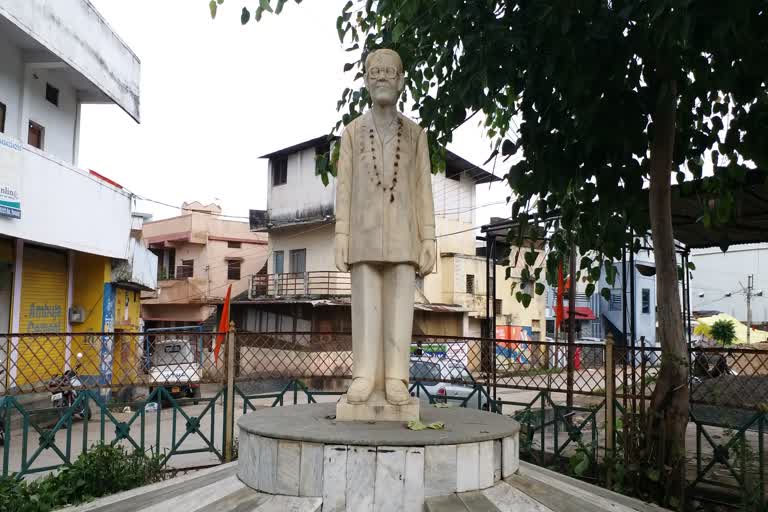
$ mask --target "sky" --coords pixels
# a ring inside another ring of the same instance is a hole
[[[116,105],[84,105],[82,112],[79,166],[105,175],[140,196],[179,207],[184,201],[217,202],[227,215],[247,217],[249,209],[265,209],[267,200],[267,162],[258,156],[329,132],[340,116],[335,107],[343,89],[351,85],[355,73],[343,73],[343,65],[358,56],[344,51],[334,24],[346,0],[310,0],[299,5],[289,2],[280,16],[267,15],[258,23],[240,24],[241,2],[226,1],[220,8],[216,20],[211,20],[207,0],[167,0],[151,2],[127,2],[123,0],[90,0],[117,33],[141,59],[141,124],[136,123]],[[456,132],[451,150],[479,166],[490,153],[490,142],[472,120]],[[480,185],[477,190],[477,206],[505,201],[509,192],[506,184]],[[155,219],[178,215],[180,210],[140,200],[136,209],[152,214]],[[497,204],[477,209],[477,224],[487,223],[491,216],[507,217],[507,206]]]

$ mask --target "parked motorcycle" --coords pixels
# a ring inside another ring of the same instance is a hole
[[[74,368],[65,371],[63,375],[52,378],[46,386],[51,393],[51,399],[52,405],[62,417],[74,404],[78,396],[77,389],[82,387],[82,383],[77,374],[82,364],[83,353],[77,353],[78,362]],[[91,415],[90,407],[85,403],[80,403],[73,412],[73,416],[77,416],[84,420],[88,420]]]

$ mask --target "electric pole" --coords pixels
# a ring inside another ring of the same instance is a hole
[[[749,275],[748,280],[746,296],[747,310],[747,344],[751,343],[750,342],[750,333],[752,326],[752,314],[751,301],[753,285],[753,275]]]

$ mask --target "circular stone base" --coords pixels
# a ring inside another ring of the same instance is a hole
[[[262,492],[292,496],[323,497],[324,509],[356,511],[370,509],[373,505],[378,510],[422,510],[425,498],[487,488],[518,470],[518,423],[505,416],[471,409],[425,407],[421,412],[421,423],[445,423],[444,430],[411,431],[402,422],[351,422],[335,420],[335,404],[327,403],[263,409],[243,416],[237,421],[240,428],[238,477],[247,485]]]

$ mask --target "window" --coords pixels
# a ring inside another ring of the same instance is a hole
[[[611,298],[609,306],[609,311],[621,311],[622,307],[621,292],[615,290],[611,292]]]
[[[177,268],[176,277],[178,279],[192,278],[194,275],[194,260],[182,260],[181,265]]]
[[[228,248],[233,249],[239,249],[242,247],[242,243],[241,242],[229,241],[227,244]]]
[[[274,274],[282,274],[284,271],[284,251],[274,251]]]
[[[469,294],[474,294],[475,292],[475,276],[471,274],[467,274],[466,277],[466,293]]]
[[[241,261],[237,260],[228,260],[228,280],[241,280]]]
[[[501,299],[495,299],[494,304],[494,313],[498,315],[502,314],[503,300]]]
[[[272,160],[272,186],[277,186],[282,185],[287,183],[287,158],[276,158]]]
[[[55,87],[48,83],[46,86],[46,100],[55,106],[59,106],[59,89]]]
[[[0,102],[0,133],[4,133],[5,131],[6,106],[5,104]]]
[[[39,149],[43,150],[44,145],[45,129],[44,127],[32,121],[29,122],[28,141],[29,145]]]
[[[645,288],[641,290],[642,295],[641,299],[642,301],[642,314],[650,314],[650,289]]]
[[[290,273],[304,273],[306,270],[306,249],[299,249],[297,250],[291,250],[289,254],[290,262]]]

